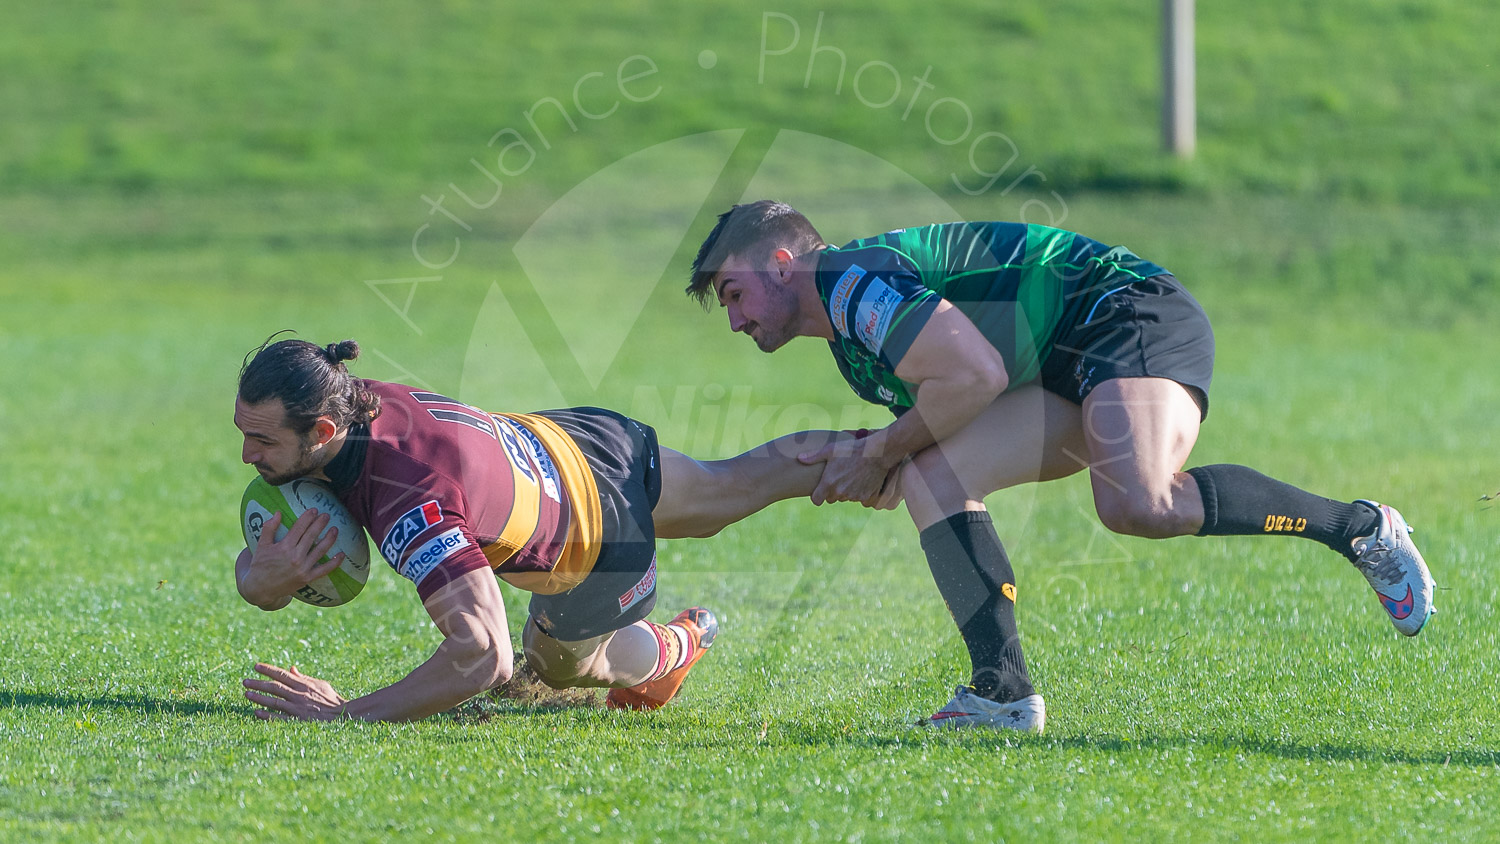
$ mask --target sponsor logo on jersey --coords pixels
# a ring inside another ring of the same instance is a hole
[[[654,555],[647,571],[641,580],[619,597],[620,613],[624,612],[651,594],[654,588],[656,576],[656,560]]]
[[[866,273],[864,269],[857,265],[851,265],[839,279],[829,297],[829,305],[830,315],[837,330],[846,337],[850,336],[847,321],[848,306],[855,286]]]
[[[393,566],[398,565],[402,554],[414,539],[424,531],[440,522],[442,518],[440,503],[436,500],[431,500],[408,511],[401,516],[392,524],[380,545],[381,555]]]
[[[895,313],[902,302],[901,294],[876,277],[871,279],[854,312],[854,333],[872,353],[879,353]]]
[[[469,541],[460,528],[453,528],[436,536],[432,540],[413,552],[396,571],[417,585],[434,569],[457,550],[470,545]]]
[[[520,474],[533,485],[537,484],[537,479],[527,455],[527,450],[522,444],[519,432],[524,432],[524,428],[500,417],[493,417],[500,435],[500,440],[512,464]]]
[[[560,482],[560,475],[550,455],[536,435],[523,425],[516,425],[515,428],[529,448],[532,455],[541,474],[541,483],[544,493],[555,502],[560,502],[559,486]]]

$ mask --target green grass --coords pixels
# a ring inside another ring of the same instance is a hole
[[[1303,9],[1265,1],[1201,7],[1197,29],[1201,156],[1190,168],[1162,163],[1158,148],[1158,21],[1154,7],[1081,1],[944,2],[917,12],[898,0],[876,0],[845,11],[807,3],[722,8],[692,3],[530,7],[455,0],[423,5],[345,2],[310,5],[282,2],[206,12],[194,3],[31,4],[12,9],[0,38],[0,110],[5,116],[0,185],[11,191],[108,188],[133,195],[173,190],[215,194],[227,187],[315,187],[331,193],[401,197],[419,214],[415,193],[475,175],[468,158],[492,159],[485,143],[503,127],[523,132],[539,155],[523,179],[563,187],[624,154],[689,132],[748,126],[796,128],[863,146],[938,185],[965,168],[969,143],[937,144],[924,123],[933,102],[950,97],[973,114],[973,132],[1003,131],[1059,190],[1236,189],[1439,205],[1490,200],[1500,161],[1500,85],[1490,39],[1500,13],[1483,3],[1334,0]],[[621,61],[637,55],[650,57],[660,71],[625,88],[645,102],[630,102],[613,83]],[[960,106],[950,102],[931,116],[939,138],[962,135]],[[524,113],[546,97],[564,103],[574,128],[550,105],[537,110],[535,132]],[[575,84],[585,109],[608,117],[592,121],[571,104]],[[710,70],[697,63],[706,49],[719,59]]]
[[[1500,490],[1496,427],[1496,131],[1491,9],[1462,3],[1199,6],[1201,157],[1186,166],[1156,156],[1154,15],[1081,3],[953,4],[919,17],[897,3],[826,11],[822,38],[857,67],[879,59],[972,106],[976,127],[1006,132],[1047,179],[970,198],[950,186],[967,150],[932,142],[920,124],[833,91],[831,53],[802,87],[817,8],[787,5],[804,40],[756,81],[761,9],[549,6],[520,11],[455,1],[422,6],[264,4],[220,11],[50,4],[15,9],[0,33],[0,460],[0,838],[360,840],[383,837],[669,840],[1348,840],[1375,830],[1395,840],[1485,840],[1500,802],[1494,566],[1500,511],[1477,499]],[[1358,577],[1324,549],[1291,540],[1126,540],[1099,529],[1081,477],[995,495],[989,502],[1019,572],[1021,630],[1052,720],[1042,739],[909,730],[964,677],[964,656],[904,515],[787,502],[710,540],[662,543],[661,609],[702,601],[720,611],[725,633],[674,705],[650,717],[490,702],[413,726],[264,724],[252,718],[237,685],[257,659],[293,663],[354,695],[393,681],[430,653],[438,637],[410,589],[383,568],[351,607],[261,613],[236,598],[229,568],[239,544],[232,512],[248,479],[229,414],[242,354],[277,328],[362,341],[361,375],[423,383],[500,410],[595,402],[641,416],[673,447],[717,457],[806,424],[879,424],[882,413],[857,404],[816,342],[765,357],[681,297],[683,267],[709,209],[762,189],[810,206],[835,241],[941,214],[1014,218],[1056,189],[1068,226],[1132,248],[1178,272],[1213,315],[1219,346],[1212,410],[1192,462],[1240,461],[1332,497],[1374,496],[1403,508],[1439,579],[1438,615],[1417,641],[1398,638]],[[578,129],[550,123],[553,144],[464,230],[428,212],[420,197],[485,187],[468,160],[529,107],[637,53],[657,60],[662,94]],[[565,270],[538,278],[516,248],[551,210],[573,238]],[[433,252],[460,236],[461,258],[437,272],[412,258],[414,231],[428,221]],[[688,134],[742,128],[744,138],[673,145]],[[414,289],[366,281],[432,276]]]
[[[7,289],[5,358],[14,361],[5,402],[0,634],[8,657],[0,679],[0,724],[10,761],[0,781],[0,827],[17,836],[366,836],[587,835],[788,839],[1011,836],[1063,840],[1224,837],[1333,840],[1377,824],[1397,837],[1479,838],[1500,794],[1490,551],[1500,521],[1474,499],[1500,486],[1493,464],[1496,382],[1473,374],[1500,346],[1479,320],[1453,311],[1443,326],[1395,325],[1375,334],[1350,297],[1330,294],[1330,314],[1270,305],[1238,285],[1205,279],[1203,296],[1222,319],[1214,411],[1194,460],[1241,460],[1332,495],[1389,497],[1415,521],[1441,583],[1440,614],[1418,641],[1397,640],[1358,577],[1324,550],[1290,540],[1141,542],[1108,536],[1095,526],[1081,478],[999,495],[990,501],[1019,568],[1022,630],[1053,717],[1044,739],[935,735],[908,729],[962,676],[962,653],[903,516],[786,503],[713,539],[663,545],[662,607],[703,600],[723,613],[725,635],[677,704],[653,717],[495,709],[492,718],[448,717],[411,727],[266,725],[251,719],[236,686],[257,658],[295,663],[353,694],[393,681],[435,647],[436,636],[410,591],[383,569],[351,607],[262,614],[237,600],[228,569],[237,542],[231,510],[247,477],[228,418],[230,386],[240,353],[273,327],[293,322],[315,336],[354,332],[370,346],[398,348],[405,326],[379,327],[386,307],[368,293],[332,314],[317,303],[345,295],[342,280],[269,296],[247,284],[196,285],[173,277],[179,250],[162,257],[124,259],[113,287],[57,280],[40,290]],[[660,329],[706,345],[721,385],[751,389],[755,404],[823,400],[831,418],[843,405],[813,344],[758,382],[760,359],[685,304]],[[623,407],[641,384],[670,399],[680,368],[637,342],[603,391]],[[448,362],[473,327],[457,311],[446,319],[457,338],[402,359],[410,369],[459,381]],[[286,267],[319,260],[311,248],[278,253]],[[155,266],[161,280],[142,288],[128,279]],[[695,391],[692,422],[716,404]],[[1391,387],[1375,394],[1366,375],[1375,367]],[[719,426],[706,451],[740,437]],[[361,371],[395,377],[377,358]]]

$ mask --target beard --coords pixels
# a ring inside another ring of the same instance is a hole
[[[273,475],[267,473],[257,466],[264,480],[272,486],[279,486],[293,481],[310,474],[322,467],[312,456],[316,446],[311,443],[309,437],[309,441],[303,441],[297,458],[292,467],[285,471]]]
[[[774,352],[791,340],[791,333],[787,331],[770,331],[758,323],[752,325],[750,329],[752,338],[760,350],[767,353]]]
[[[792,291],[777,283],[769,282],[765,285],[768,295],[768,306],[765,320],[750,323],[745,328],[762,352],[771,353],[783,346],[796,336],[794,324],[797,301],[796,296]]]

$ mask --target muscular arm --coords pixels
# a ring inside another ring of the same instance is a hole
[[[1008,387],[1008,376],[999,353],[960,309],[943,300],[897,365],[896,376],[917,387],[915,406],[892,424],[857,442],[828,449],[812,458],[827,460],[822,479],[812,496],[815,505],[827,501],[861,501],[872,505],[891,471],[907,457],[956,433],[974,419]]]
[[[502,594],[491,569],[470,571],[433,595],[423,604],[445,638],[432,656],[399,682],[348,703],[347,714],[368,720],[406,721],[417,720],[447,710],[509,678],[512,670],[512,651]]]
[[[882,456],[887,469],[932,444],[943,440],[970,423],[1006,389],[1009,380],[1000,354],[962,311],[944,300],[913,342],[895,370],[897,377],[918,387],[914,409],[860,444],[868,451]]]
[[[451,708],[509,678],[512,670],[512,653],[502,595],[491,569],[478,569],[461,576],[423,603],[445,638],[434,654],[400,681],[359,698],[345,701],[327,682],[271,665],[257,665],[255,669],[270,680],[246,680],[247,699],[266,708],[256,713],[264,718],[287,717],[326,721],[346,717],[375,721],[416,721]]]

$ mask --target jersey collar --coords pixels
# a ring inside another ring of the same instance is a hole
[[[357,482],[363,470],[370,440],[370,426],[366,422],[351,427],[339,452],[324,468],[324,473],[329,479],[336,493],[345,492]]]

